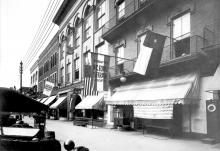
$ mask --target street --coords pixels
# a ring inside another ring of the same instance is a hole
[[[212,144],[205,144],[198,140],[194,140],[179,138],[172,139],[172,138],[165,136],[153,134],[143,134],[142,132],[128,131],[121,131],[114,129],[96,128],[86,127],[74,126],[71,121],[57,120],[47,120],[46,130],[51,131],[55,131],[56,139],[60,140],[62,147],[62,151],[64,151],[63,144],[66,139],[71,139],[75,142],[76,146],[85,146],[92,151],[137,151],[135,150],[142,151],[163,151],[167,150],[172,151],[215,151],[220,150],[220,144],[210,145]]]

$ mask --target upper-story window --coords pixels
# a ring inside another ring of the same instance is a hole
[[[67,71],[66,76],[66,82],[69,83],[71,78],[71,63],[69,61],[67,64],[67,69],[66,73]]]
[[[84,40],[86,40],[90,37],[91,27],[90,19],[89,15],[91,11],[91,6],[89,5],[87,5],[84,15]]]
[[[122,45],[116,48],[116,62],[117,70],[120,74],[121,73],[124,71],[124,61],[126,61],[122,58],[124,58],[124,46]]]
[[[173,39],[174,45],[173,45],[175,57],[178,57],[183,56],[190,53],[190,13],[186,13],[173,19]]]
[[[117,19],[119,20],[123,18],[125,14],[125,0],[116,0],[116,4],[114,5],[116,5],[116,9]]]
[[[79,62],[80,58],[79,60],[79,56],[76,52],[74,55],[74,79],[77,80],[79,79],[79,65],[80,63]]]
[[[105,13],[106,11],[106,2],[105,1],[101,2],[103,3],[99,2],[101,4],[98,4],[97,9],[97,29],[101,28],[105,23],[106,21]]]
[[[76,49],[80,44],[80,32],[79,32],[80,18],[78,17],[76,17],[74,25],[75,26],[74,37],[74,45]]]

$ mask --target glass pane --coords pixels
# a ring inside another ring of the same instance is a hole
[[[177,18],[179,19],[175,19],[173,22],[173,37],[176,38],[181,36],[181,18]]]
[[[190,13],[188,13],[183,16],[182,17],[182,35],[184,35],[188,33],[190,33]]]

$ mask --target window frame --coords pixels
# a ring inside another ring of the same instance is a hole
[[[191,14],[189,10],[188,10],[179,14],[172,18],[172,25],[171,27],[172,37],[171,41],[172,45],[171,50],[172,48],[173,55],[172,53],[173,58],[176,58],[191,54],[190,53],[190,45],[191,27]],[[188,17],[189,18],[185,18],[188,22],[188,27],[187,27],[189,32],[184,32],[183,28],[185,27],[184,23],[184,17]],[[177,30],[177,29],[181,30],[178,32],[181,34],[175,34],[175,30]],[[181,44],[182,45],[185,45],[184,49],[179,49],[180,47],[182,48]],[[180,26],[179,28],[177,27],[175,27],[175,21],[177,25]],[[178,21],[180,22],[179,25],[178,25]],[[178,36],[175,36],[176,35]]]
[[[121,0],[121,2],[117,4],[116,5],[116,11],[117,21],[119,21],[124,18],[126,13],[125,12],[126,5],[125,0]],[[121,9],[120,10],[121,7],[123,8]],[[123,7],[121,6],[123,5]]]

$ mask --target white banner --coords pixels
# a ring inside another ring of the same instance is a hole
[[[134,104],[134,117],[140,118],[151,119],[172,119],[173,117],[173,104],[163,104],[165,105],[161,104],[163,105],[151,105],[147,106],[149,105],[143,106],[135,106]]]
[[[52,83],[48,81],[47,82],[46,80],[45,85],[43,93],[45,95],[50,96],[53,88],[54,87],[54,83]]]

